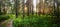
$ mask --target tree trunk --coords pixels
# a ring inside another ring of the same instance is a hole
[[[23,11],[23,19],[25,15],[24,4],[24,0],[23,1],[23,7],[22,5],[23,9],[22,7]]]
[[[14,9],[16,9],[16,18],[18,18],[18,11],[19,7],[18,9],[19,5],[19,0],[15,0],[15,4]]]

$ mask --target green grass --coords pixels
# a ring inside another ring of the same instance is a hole
[[[56,18],[57,17],[51,17],[44,15],[40,15],[42,16],[27,16],[23,17],[25,18],[19,17],[15,19],[14,19],[13,23],[13,27],[60,27],[59,24],[60,26],[60,24],[55,23],[56,21],[55,22]]]

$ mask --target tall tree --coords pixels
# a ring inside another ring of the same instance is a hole
[[[27,16],[29,16],[29,0],[27,0],[27,4],[26,2],[28,9],[27,7],[28,11],[27,9],[28,13],[27,11]]]
[[[1,0],[0,1],[0,13],[1,11]]]
[[[22,3],[23,7],[22,5],[23,9],[22,7],[23,11],[23,19],[25,15],[24,4],[24,0],[23,1]]]
[[[19,0],[15,0],[15,3],[14,8],[16,11],[16,18],[18,18],[18,14],[19,4]]]
[[[59,17],[59,2],[56,0],[54,0],[54,15],[58,17]]]

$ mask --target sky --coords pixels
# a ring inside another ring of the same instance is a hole
[[[36,6],[36,0],[33,0],[33,4],[35,8]]]
[[[34,9],[35,13],[36,11],[37,13],[36,6],[39,2],[39,0],[33,0]]]
[[[33,0],[34,10],[35,12],[36,10],[36,0]]]
[[[39,1],[37,0],[33,0],[34,11],[36,11],[36,1]],[[28,0],[25,0],[25,4],[26,2]]]

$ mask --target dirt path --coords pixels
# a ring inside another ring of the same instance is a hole
[[[12,27],[12,24],[13,20],[10,20],[6,25],[6,27]]]
[[[12,24],[13,20],[11,19],[4,21],[0,23],[0,27],[12,27]]]

